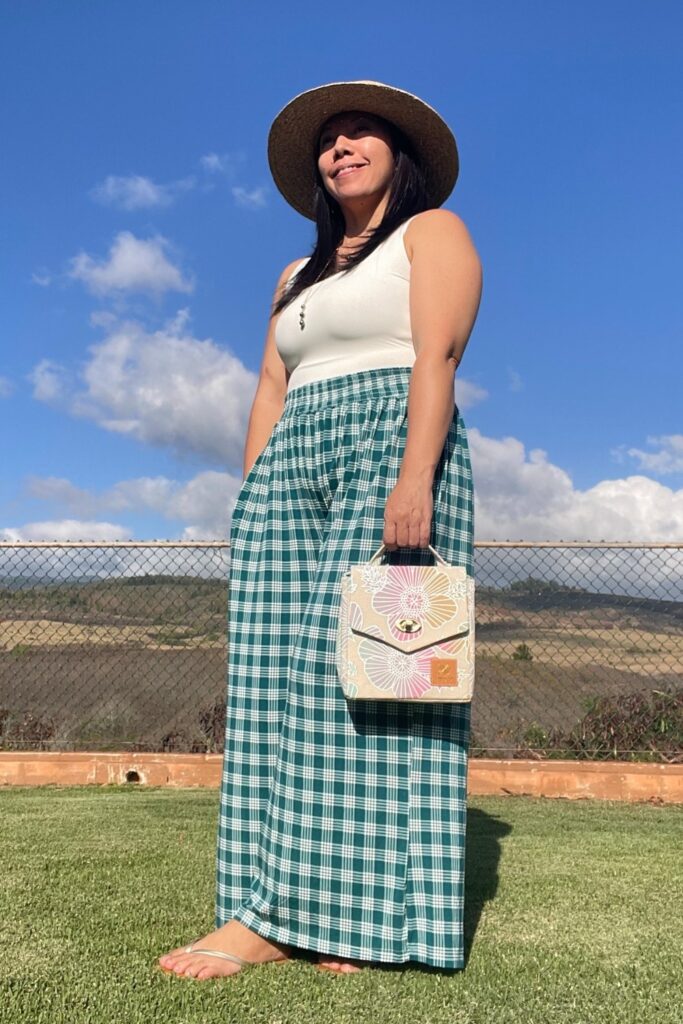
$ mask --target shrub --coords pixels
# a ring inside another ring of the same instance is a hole
[[[207,752],[214,753],[222,753],[224,749],[224,743],[226,723],[226,699],[224,694],[216,698],[212,705],[202,710],[199,715],[199,727],[206,738]]]
[[[522,757],[638,761],[663,761],[669,763],[683,763],[683,688],[665,690],[643,691],[622,696],[593,698],[589,703],[586,714],[572,729],[565,733],[557,729],[545,730],[535,722],[527,727],[512,757]]]
[[[516,647],[512,654],[512,658],[518,660],[533,660],[533,656],[527,644],[523,642]]]
[[[170,732],[164,735],[159,742],[158,747],[162,752],[187,753],[205,753],[210,752],[203,737],[193,734],[188,731],[183,729],[179,729]],[[157,744],[153,745],[157,750]]]
[[[53,720],[40,717],[27,710],[22,713],[13,715],[8,709],[0,708],[0,749],[10,750],[25,749],[33,749],[44,750],[50,748],[50,742],[55,734],[55,726]]]

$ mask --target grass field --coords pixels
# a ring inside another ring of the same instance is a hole
[[[524,798],[469,798],[466,915],[467,966],[462,971],[444,972],[415,965],[379,966],[344,978],[317,971],[306,957],[284,966],[262,965],[225,979],[196,982],[163,975],[153,966],[159,954],[210,929],[213,923],[214,840],[218,806],[216,791],[106,787],[0,789],[0,1023],[5,1024],[290,1024],[395,1024],[680,1024],[683,1020],[683,807]]]

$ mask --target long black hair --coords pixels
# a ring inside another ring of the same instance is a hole
[[[346,260],[342,273],[346,273],[365,259],[390,234],[408,218],[433,206],[427,190],[424,172],[414,147],[408,138],[397,126],[383,118],[372,116],[383,123],[393,142],[395,162],[388,203],[382,220],[365,243]],[[272,307],[271,318],[292,302],[303,290],[315,282],[327,262],[333,263],[331,256],[343,239],[345,230],[345,221],[340,205],[328,192],[316,166],[316,180],[314,188],[314,209],[317,234],[315,245],[308,261],[284,289],[282,294]],[[332,264],[320,280],[336,272]]]

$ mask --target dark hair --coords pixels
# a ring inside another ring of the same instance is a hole
[[[370,255],[385,238],[410,217],[432,207],[427,188],[423,169],[413,146],[407,136],[395,125],[376,115],[372,115],[386,127],[392,139],[395,162],[388,203],[382,220],[361,248],[348,258],[341,273],[346,273]],[[316,166],[316,180],[314,188],[314,208],[317,233],[316,241],[308,261],[284,289],[279,299],[272,304],[271,318],[292,302],[304,289],[314,283],[334,251],[344,238],[345,222],[341,208],[324,186]],[[332,265],[320,280],[336,273]]]

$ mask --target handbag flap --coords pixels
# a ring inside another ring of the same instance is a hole
[[[342,594],[345,602],[348,627],[351,634],[387,645],[405,654],[412,654],[429,647],[466,636],[470,631],[474,580],[468,576],[464,566],[385,565],[365,564],[352,566],[342,577]]]

